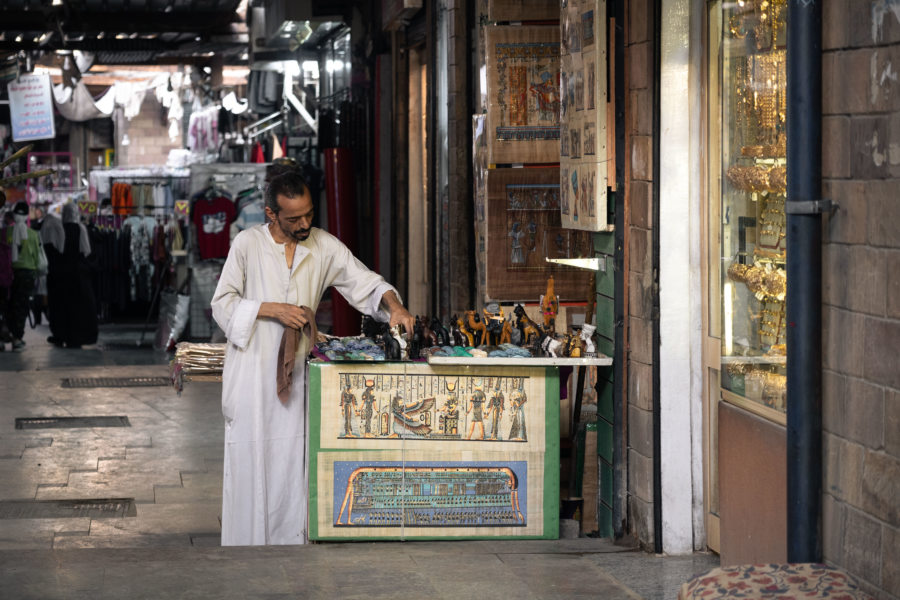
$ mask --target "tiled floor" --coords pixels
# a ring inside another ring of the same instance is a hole
[[[518,598],[675,598],[680,583],[719,564],[716,556],[659,557],[597,539],[547,541],[371,543],[321,544],[295,547],[221,548],[218,543],[222,472],[222,420],[219,405],[220,384],[191,383],[180,397],[169,387],[99,388],[61,388],[64,377],[127,377],[168,375],[167,355],[136,346],[141,327],[104,327],[97,347],[80,350],[57,349],[46,343],[46,326],[28,332],[25,352],[0,354],[0,501],[134,498],[135,516],[96,518],[75,514],[66,518],[0,518],[0,596],[14,598],[409,598],[457,598],[507,596]],[[16,417],[113,416],[126,415],[132,426],[79,429],[14,429]]]

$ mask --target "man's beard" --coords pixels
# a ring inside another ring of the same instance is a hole
[[[284,235],[288,237],[297,241],[304,241],[308,238],[312,228],[291,230],[285,227],[279,222],[279,226]]]

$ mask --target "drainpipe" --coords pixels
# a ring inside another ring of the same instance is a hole
[[[614,43],[615,136],[616,184],[614,218],[615,251],[614,256],[615,269],[614,280],[614,309],[615,313],[613,423],[613,490],[612,515],[614,540],[622,539],[626,533],[627,515],[627,439],[625,433],[627,411],[625,393],[628,384],[627,379],[624,326],[628,307],[624,300],[626,277],[624,267],[625,197],[625,89],[624,28],[625,20],[624,1],[618,0],[612,3],[615,20]]]
[[[652,146],[652,215],[651,243],[653,282],[651,326],[652,330],[652,419],[653,441],[653,516],[654,552],[660,555],[663,551],[663,515],[661,437],[662,419],[661,415],[660,330],[660,305],[659,284],[660,262],[660,192],[661,106],[660,88],[661,76],[661,54],[662,0],[653,0],[653,65],[652,82],[653,90],[652,129],[653,133]]]
[[[821,2],[806,0],[790,0],[788,8],[787,63],[787,292],[786,299],[787,333],[787,538],[788,562],[821,562],[822,465],[821,356],[822,297],[821,274],[821,213],[829,208],[830,203],[821,199]]]

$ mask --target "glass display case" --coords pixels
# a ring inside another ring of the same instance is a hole
[[[786,0],[739,0],[735,2],[714,3],[710,21],[710,38],[720,40],[710,55],[710,230],[710,303],[716,324],[709,329],[718,331],[721,342],[721,381],[722,398],[776,418],[784,415],[786,387],[785,365],[786,345],[785,335],[786,161]]]

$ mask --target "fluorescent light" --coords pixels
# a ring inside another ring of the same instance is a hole
[[[601,264],[601,258],[566,258],[556,259],[546,258],[547,262],[569,266],[596,271],[606,271],[605,259]]]

